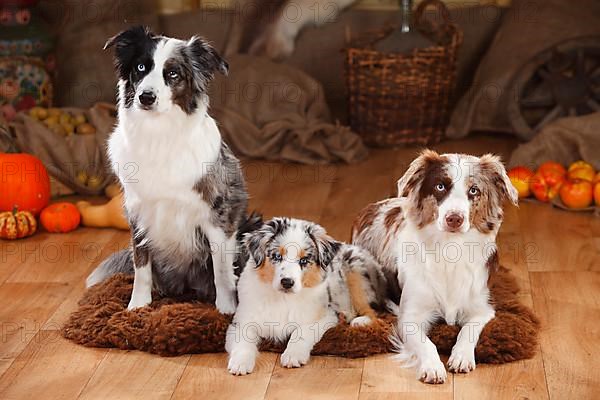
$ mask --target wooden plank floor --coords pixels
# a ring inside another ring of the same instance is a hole
[[[480,365],[472,374],[451,376],[446,384],[438,386],[424,385],[415,380],[414,370],[401,368],[386,355],[355,360],[315,356],[307,367],[296,370],[281,369],[276,354],[261,354],[255,372],[247,377],[231,377],[226,371],[226,356],[222,354],[198,355],[164,358],[140,352],[84,348],[63,340],[57,332],[82,295],[84,278],[98,262],[111,252],[127,245],[127,234],[113,230],[81,229],[70,235],[55,235],[42,232],[26,240],[0,243],[0,399],[186,399],[190,398],[225,399],[370,399],[537,399],[600,399],[600,219],[587,214],[570,213],[531,203],[524,203],[518,208],[510,208],[499,236],[501,261],[513,270],[522,288],[521,300],[533,307],[543,323],[539,352],[533,359],[499,366]],[[347,240],[353,216],[367,203],[384,198],[393,193],[396,180],[403,172],[416,153],[415,149],[373,151],[371,158],[357,165],[307,166],[250,161],[244,162],[251,199],[251,208],[261,210],[266,216],[285,215],[311,219],[321,223],[337,238]],[[490,151],[508,156],[516,144],[510,139],[478,136],[474,139],[446,142],[436,146],[439,150],[479,154]]]

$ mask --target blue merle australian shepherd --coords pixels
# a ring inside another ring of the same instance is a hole
[[[132,232],[131,248],[114,254],[102,263],[87,279],[87,285],[91,286],[118,272],[135,273],[132,295],[127,309],[135,309],[152,303],[152,289],[171,297],[191,292],[202,300],[214,303],[221,313],[234,313],[236,306],[236,265],[244,266],[245,261],[239,251],[239,239],[258,217],[246,218],[247,194],[239,162],[222,140],[216,123],[207,113],[208,105],[207,86],[216,72],[227,74],[228,65],[212,47],[200,37],[193,37],[187,41],[156,35],[143,27],[133,27],[108,40],[104,48],[115,47],[115,61],[118,78],[118,123],[109,140],[108,146],[111,165],[124,190],[125,206]]]

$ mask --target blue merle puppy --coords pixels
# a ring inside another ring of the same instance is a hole
[[[246,244],[250,257],[238,283],[239,306],[227,334],[226,349],[229,354],[228,368],[231,374],[242,375],[252,372],[258,352],[258,344],[263,338],[289,342],[281,358],[282,366],[290,368],[307,364],[312,349],[326,331],[337,324],[339,319],[344,319],[354,326],[362,326],[370,324],[376,316],[374,309],[383,307],[387,296],[386,281],[380,265],[367,251],[355,246],[339,242],[330,237],[320,225],[303,220],[286,218],[274,218],[255,231],[246,235]]]

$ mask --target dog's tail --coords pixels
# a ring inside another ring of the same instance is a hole
[[[86,287],[90,287],[101,282],[110,277],[118,273],[133,274],[134,272],[133,256],[131,248],[119,251],[112,254],[99,265],[96,268],[86,279]],[[263,223],[262,215],[256,212],[253,212],[247,216],[238,229],[237,236],[238,243],[241,243],[244,234],[251,232],[261,227]],[[241,249],[235,261],[236,273],[239,274],[245,265],[248,258],[245,249]]]
[[[86,287],[90,287],[103,281],[109,277],[118,273],[133,274],[134,272],[133,256],[131,248],[119,251],[112,254],[99,265],[96,268],[86,279]]]
[[[401,327],[395,326],[392,331],[390,335],[389,339],[392,345],[392,352],[395,353],[391,358],[400,362],[403,367],[408,368],[413,367],[417,364],[417,360],[416,356],[404,343],[400,334],[399,329],[403,329]]]

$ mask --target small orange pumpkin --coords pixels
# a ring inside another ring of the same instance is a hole
[[[28,211],[17,211],[16,208],[12,211],[0,212],[0,238],[5,239],[18,239],[33,235],[37,229],[37,223],[33,214]]]
[[[80,213],[76,206],[71,203],[65,202],[61,202],[52,204],[42,210],[40,217],[40,221],[42,225],[47,231],[55,233],[66,233],[72,231],[78,227],[80,223],[81,217]]]

